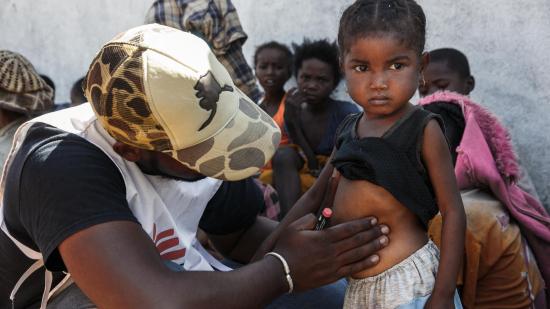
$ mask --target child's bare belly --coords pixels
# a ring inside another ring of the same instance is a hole
[[[427,233],[414,213],[404,206],[383,188],[367,181],[351,181],[342,177],[336,193],[333,209],[334,213],[331,221],[332,225],[358,218],[369,216],[375,216],[380,224],[384,224],[390,227],[390,241],[388,246],[379,252],[380,261],[377,265],[354,274],[352,278],[364,278],[379,274],[397,264],[425,245],[428,240]]]

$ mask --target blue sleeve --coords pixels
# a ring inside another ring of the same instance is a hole
[[[358,106],[352,103],[344,101],[338,101],[339,105],[338,113],[338,119],[337,121],[339,125],[348,115],[353,114],[360,112],[360,110]]]
[[[316,154],[328,156],[331,154],[333,149],[335,145],[334,142],[336,138],[336,133],[340,125],[343,121],[348,115],[357,113],[359,112],[359,108],[353,104],[348,102],[344,101],[333,100],[332,104],[333,104],[331,119],[329,123],[324,137],[316,150]]]

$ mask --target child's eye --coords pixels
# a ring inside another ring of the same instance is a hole
[[[404,66],[404,65],[400,63],[395,63],[391,65],[390,68],[390,69],[395,70],[399,70],[405,67]]]
[[[353,70],[357,72],[364,72],[368,70],[368,67],[365,65],[358,65],[353,67]]]

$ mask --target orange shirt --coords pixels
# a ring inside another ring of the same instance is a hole
[[[280,103],[277,111],[273,117],[272,117],[279,127],[281,131],[281,138],[280,145],[288,145],[290,142],[288,135],[285,129],[284,122],[285,103],[286,99],[286,94],[285,94]]]

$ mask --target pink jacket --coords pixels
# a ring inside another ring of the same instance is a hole
[[[550,217],[539,201],[518,187],[516,183],[518,179],[518,163],[507,131],[495,116],[478,104],[474,103],[469,97],[451,92],[446,91],[435,93],[420,100],[419,105],[425,105],[441,101],[459,105],[462,109],[465,121],[465,127],[463,136],[457,150],[457,159],[455,167],[455,172],[459,189],[478,188],[485,188],[490,190],[498,200],[505,204],[512,217],[517,221],[524,235],[532,248],[545,282],[550,283]]]

